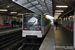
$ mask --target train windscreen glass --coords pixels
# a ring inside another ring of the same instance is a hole
[[[40,31],[41,29],[41,15],[31,14],[25,14],[23,17],[23,30],[33,30]]]

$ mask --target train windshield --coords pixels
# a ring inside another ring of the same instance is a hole
[[[23,29],[26,30],[37,30],[37,31],[41,30],[41,15],[31,14],[25,14],[23,17]]]

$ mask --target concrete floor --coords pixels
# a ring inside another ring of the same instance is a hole
[[[54,35],[54,26],[51,26],[51,27],[46,36],[42,44],[39,49],[40,50],[55,50],[54,45],[55,47]]]
[[[56,50],[71,50],[73,49],[73,32],[72,32],[61,26],[58,26],[56,31],[56,27],[54,25],[54,30],[55,40],[55,44]],[[70,48],[71,48],[72,49],[70,49]]]

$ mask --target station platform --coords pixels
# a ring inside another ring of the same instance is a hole
[[[22,30],[22,27],[18,28],[14,27],[15,28],[4,28],[0,29],[0,36],[5,34],[10,33],[17,31]]]
[[[56,27],[55,26],[51,26],[51,27],[44,40],[39,49],[40,50],[73,50],[73,32],[72,32],[68,30],[62,26],[58,26],[56,30]]]
[[[70,31],[64,27],[60,25],[57,27],[57,31],[55,26],[54,25],[54,30],[55,40],[55,44],[56,50],[73,50],[73,32]]]
[[[55,47],[55,43],[54,34],[54,26],[50,26],[52,27],[49,29],[49,31],[46,36],[44,40],[39,49],[40,50],[55,50],[54,45]]]
[[[14,29],[10,28],[6,30],[5,28],[4,31],[0,32],[0,50],[14,50],[15,47],[15,50],[18,50],[16,48],[20,46],[21,45],[23,41],[22,34],[22,28],[12,28]]]

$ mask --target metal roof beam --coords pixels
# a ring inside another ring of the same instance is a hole
[[[44,11],[44,14],[48,12],[46,6],[45,8],[45,4],[39,0],[37,0],[38,2],[41,6]]]
[[[29,3],[29,2],[25,2],[27,3],[23,3],[22,5],[25,5]],[[30,2],[34,2],[35,1],[30,1]]]
[[[38,2],[38,4],[40,4],[43,10],[45,11],[42,4],[37,0]],[[44,12],[44,13],[45,13],[46,12]]]
[[[29,8],[34,7],[32,6],[28,7],[26,8]],[[37,4],[35,5],[33,6],[35,6],[39,5]]]
[[[38,10],[43,13],[41,10],[40,10],[28,0],[27,1],[33,5],[31,6],[33,6]]]
[[[47,9],[48,13],[50,13],[50,12],[47,5],[46,0],[44,0],[45,5]]]

